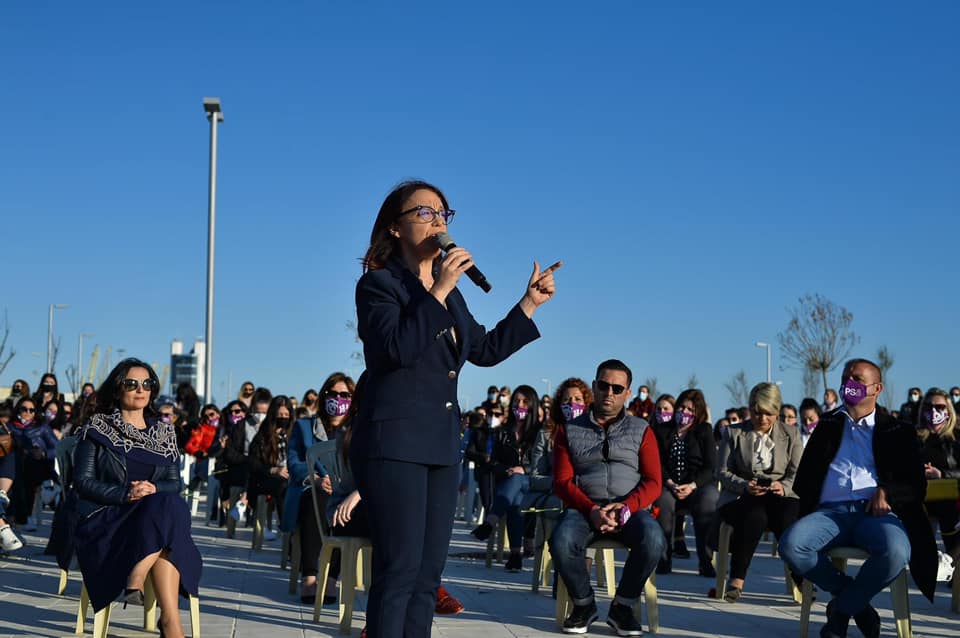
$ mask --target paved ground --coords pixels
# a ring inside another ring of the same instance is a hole
[[[279,542],[266,543],[262,552],[250,551],[250,529],[240,529],[235,540],[227,540],[221,530],[204,527],[201,518],[195,518],[193,533],[205,560],[201,591],[201,626],[203,638],[243,638],[268,635],[272,638],[337,635],[335,608],[326,608],[320,624],[312,624],[312,610],[287,593],[288,572],[279,569]],[[696,575],[696,560],[675,561],[675,574],[659,577],[660,635],[672,637],[717,636],[751,636],[795,638],[798,634],[799,607],[785,597],[781,561],[770,556],[770,545],[763,543],[754,561],[744,598],[736,606],[708,599],[705,595],[713,582]],[[465,613],[435,620],[434,636],[497,638],[558,635],[553,619],[554,602],[548,592],[530,593],[530,560],[526,560],[523,574],[507,574],[499,564],[490,569],[468,555],[480,553],[482,545],[469,537],[467,524],[458,521],[444,580],[448,589],[466,605]],[[79,573],[72,573],[65,597],[55,596],[58,574],[54,561],[41,553],[50,528],[47,513],[38,533],[26,535],[29,545],[0,562],[0,636],[72,636],[80,588]],[[933,606],[912,589],[910,599],[915,636],[960,636],[960,616],[949,611],[949,591],[940,588]],[[115,605],[109,635],[128,637],[151,635],[139,629],[140,611]],[[895,636],[889,597],[885,592],[874,601],[884,618],[884,636]],[[352,633],[357,638],[364,623],[365,595],[359,592]],[[815,604],[811,636],[816,636],[823,619],[823,602]],[[592,626],[593,635],[612,634],[602,621]],[[600,595],[601,620],[605,617],[608,600]],[[180,607],[185,627],[190,627],[184,604]],[[850,636],[860,636],[856,628],[851,628]],[[92,632],[92,616],[85,629]]]

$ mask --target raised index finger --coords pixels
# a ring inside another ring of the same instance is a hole
[[[541,272],[541,276],[554,272],[563,266],[563,261],[558,261],[546,269]]]

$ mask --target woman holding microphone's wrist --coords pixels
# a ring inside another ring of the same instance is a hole
[[[457,286],[461,276],[474,265],[468,250],[452,246],[443,257],[436,236],[445,231],[454,214],[439,188],[424,182],[404,182],[387,196],[375,221],[356,294],[359,336],[363,342],[367,378],[365,396],[354,425],[351,459],[360,495],[366,504],[373,545],[373,580],[367,605],[369,637],[429,636],[438,585],[449,543],[458,488],[460,415],[457,403],[457,378],[466,361],[483,366],[494,366],[540,335],[530,317],[555,291],[553,274],[560,262],[541,272],[536,264],[523,298],[492,331],[487,332],[471,315]]]

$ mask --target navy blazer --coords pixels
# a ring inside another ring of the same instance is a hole
[[[362,389],[351,447],[351,458],[381,458],[436,465],[454,465],[460,462],[460,410],[457,400],[458,376],[466,360],[483,367],[495,365],[540,336],[536,326],[516,305],[489,333],[472,317],[459,290],[455,288],[446,298],[446,308],[429,293],[415,275],[395,256],[384,268],[367,272],[359,280],[356,291],[359,336],[363,343],[367,377]],[[451,336],[450,328],[456,329],[456,343]]]

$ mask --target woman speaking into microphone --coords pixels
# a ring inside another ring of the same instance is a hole
[[[466,362],[492,367],[540,336],[531,315],[556,292],[553,273],[561,266],[560,261],[541,272],[537,263],[521,300],[489,333],[475,321],[457,287],[462,275],[474,265],[469,251],[454,246],[443,255],[436,235],[445,232],[454,214],[440,189],[424,181],[407,181],[397,186],[384,200],[374,224],[356,292],[359,337],[363,343],[367,377],[355,423],[350,456],[361,496],[367,507],[373,547],[372,583],[367,604],[367,628],[370,638],[430,637],[435,598],[450,541],[460,473],[460,411],[457,402],[458,375]]]

